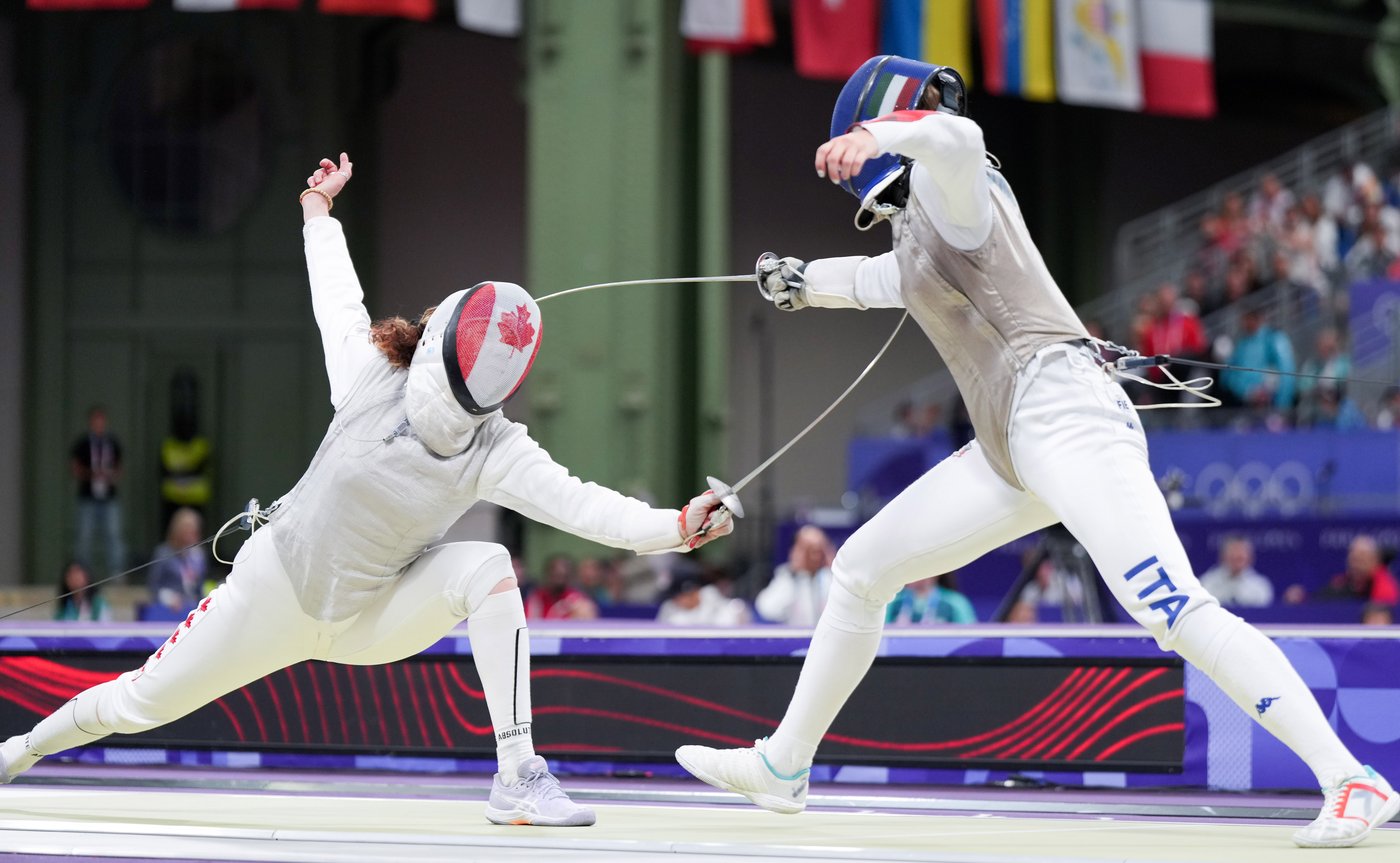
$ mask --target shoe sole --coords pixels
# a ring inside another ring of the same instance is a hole
[[[1393,793],[1391,801],[1383,808],[1376,819],[1367,830],[1355,837],[1325,842],[1315,842],[1300,838],[1296,833],[1293,838],[1295,845],[1302,848],[1331,848],[1350,847],[1358,844],[1370,835],[1373,830],[1386,824],[1400,814],[1400,794]]]
[[[739,794],[765,810],[779,814],[789,815],[801,813],[805,808],[805,800],[799,803],[774,795],[756,792],[751,793],[728,784],[708,774],[678,752],[675,757],[680,765],[698,779],[721,790]]]
[[[500,825],[555,827],[582,827],[591,826],[596,823],[596,813],[589,809],[582,809],[565,818],[553,819],[521,810],[507,810],[497,809],[488,805],[485,811],[485,816],[489,822]]]

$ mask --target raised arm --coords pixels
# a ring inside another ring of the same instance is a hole
[[[321,335],[333,406],[338,407],[364,367],[378,352],[369,339],[370,319],[363,302],[363,292],[354,269],[340,223],[328,215],[335,199],[351,177],[352,164],[343,152],[339,167],[327,158],[308,180],[308,187],[301,195],[304,223],[303,233],[314,317]]]
[[[933,111],[898,111],[867,122],[848,133],[826,142],[817,151],[815,165],[818,174],[839,183],[858,173],[868,159],[891,152],[913,159],[916,165],[911,177],[912,190],[936,221],[941,232],[954,245],[967,250],[981,245],[990,231],[992,216],[984,139],[980,127],[969,118]]]
[[[606,487],[575,478],[530,437],[522,425],[502,419],[503,429],[492,442],[479,481],[479,497],[513,510],[536,521],[603,544],[644,553],[689,550],[732,530],[732,521],[716,526],[702,537],[695,534],[718,504],[709,493],[696,498],[684,510],[658,509]]]

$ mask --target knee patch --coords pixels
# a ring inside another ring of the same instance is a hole
[[[505,579],[515,577],[509,554],[505,549],[501,548],[499,554],[493,554],[473,567],[465,568],[461,574],[451,582],[451,593],[455,601],[462,603],[460,608],[454,609],[464,618],[480,607],[495,586]]]

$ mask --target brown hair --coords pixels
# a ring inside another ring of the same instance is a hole
[[[426,326],[436,307],[427,307],[415,322],[399,316],[377,320],[371,326],[370,332],[371,340],[380,351],[384,353],[391,365],[397,368],[406,368],[410,365],[412,358]]]

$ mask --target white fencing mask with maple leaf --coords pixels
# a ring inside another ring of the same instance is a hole
[[[405,397],[408,420],[416,435],[434,452],[445,456],[463,452],[483,417],[497,410],[516,392],[530,370],[540,344],[541,324],[538,305],[520,285],[503,282],[485,282],[448,296],[436,309],[425,328],[410,365]]]

